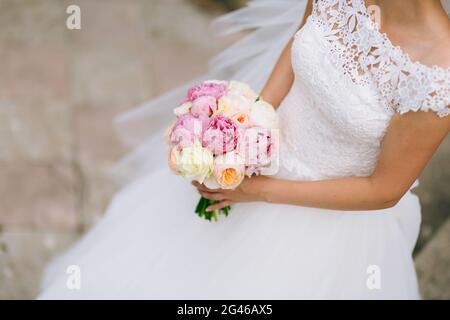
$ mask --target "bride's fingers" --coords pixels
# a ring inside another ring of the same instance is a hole
[[[197,188],[201,186],[202,186],[199,182],[195,181],[192,181],[191,184]]]
[[[207,209],[207,211],[213,211],[221,209],[232,205],[233,203],[229,200],[224,200],[220,202],[210,206]]]
[[[223,191],[224,190],[218,189],[210,189],[205,186],[204,185],[199,183],[195,181],[193,181],[192,184],[194,186],[198,189],[199,193],[200,191],[202,192],[219,193]]]
[[[216,193],[200,191],[200,194],[204,197],[210,200],[220,201],[225,199],[225,195],[221,193]]]

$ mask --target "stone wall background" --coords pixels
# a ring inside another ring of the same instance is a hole
[[[205,71],[208,58],[218,49],[207,27],[210,20],[222,12],[224,7],[211,1],[189,0],[0,0],[0,299],[34,298],[37,293],[42,270],[49,259],[69,246],[101,216],[116,188],[110,181],[108,174],[112,166],[127,150],[118,139],[111,121],[115,116]],[[424,207],[424,223],[416,258],[424,297],[429,298],[450,298],[449,257],[450,167],[449,163],[450,143],[448,138],[424,173],[418,190]],[[66,9],[69,4],[78,4],[82,9],[82,30],[71,31],[65,27]]]

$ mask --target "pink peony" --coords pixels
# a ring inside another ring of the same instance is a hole
[[[204,131],[208,124],[210,118],[204,117],[195,117],[189,113],[183,115],[179,117],[173,127],[169,137],[170,141],[173,145],[179,149],[189,147],[197,140],[201,141],[202,136]]]
[[[270,165],[272,153],[274,148],[274,142],[271,136],[271,131],[267,129],[259,127],[253,127],[245,131],[245,133],[241,139],[238,147],[239,153],[244,159],[247,168],[246,173],[249,176],[255,173],[258,173],[260,168]]]
[[[195,116],[198,117],[203,116],[210,117],[217,109],[217,102],[215,97],[211,96],[202,96],[193,101],[191,109],[191,113]]]
[[[185,100],[185,101],[189,101],[193,102],[194,101],[200,97],[206,96],[210,96],[215,97],[216,101],[222,97],[226,93],[228,89],[226,85],[224,84],[218,83],[206,82],[199,85],[197,85],[189,89],[187,96]]]
[[[207,148],[215,155],[219,155],[235,150],[238,144],[239,132],[237,125],[235,124],[233,120],[220,114],[219,114],[212,117],[209,122],[208,127],[204,133],[203,138],[203,146]]]

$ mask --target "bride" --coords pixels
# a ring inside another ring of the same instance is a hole
[[[276,176],[248,178],[236,191],[210,190],[199,184],[191,185],[172,175],[164,165],[166,151],[162,149],[162,135],[153,135],[128,158],[128,168],[141,169],[139,177],[115,196],[105,217],[72,249],[52,263],[47,270],[40,299],[112,298],[173,299],[413,299],[420,298],[412,256],[421,221],[419,200],[409,190],[450,129],[450,21],[440,1],[360,0],[339,0],[279,1],[253,1],[249,7],[219,19],[218,26],[235,23],[227,32],[251,28],[257,29],[217,58],[209,78],[230,76],[249,83],[256,88],[265,82],[260,96],[278,108],[281,125],[280,169]],[[129,123],[164,118],[175,103],[181,89],[124,116],[122,120]],[[231,215],[213,224],[198,218],[193,212],[199,194],[219,202],[211,210],[232,204]],[[75,266],[79,272],[79,286],[68,286],[68,271]],[[373,8],[379,15],[377,23],[373,21],[371,13]]]

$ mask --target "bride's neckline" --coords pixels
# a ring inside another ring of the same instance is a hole
[[[378,96],[386,109],[403,113],[412,110],[435,110],[439,116],[445,116],[449,114],[448,105],[448,91],[450,80],[450,67],[444,68],[436,65],[430,66],[424,64],[419,61],[413,61],[407,53],[403,51],[401,47],[393,45],[386,33],[382,32],[376,22],[372,20],[364,0],[323,0],[314,2],[312,18],[313,25],[319,29],[324,40],[330,44],[327,48],[330,60],[355,84],[360,86],[377,88]]]
[[[380,27],[377,23],[373,21],[368,11],[366,0],[355,0],[359,2],[361,8],[360,9],[362,15],[367,19],[374,31],[378,33],[383,39],[385,43],[390,49],[395,50],[410,64],[418,67],[427,69],[436,70],[447,72],[450,72],[450,66],[446,68],[435,64],[429,65],[423,63],[418,60],[413,60],[407,52],[402,49],[400,45],[394,45],[387,34],[387,33],[381,31]]]

